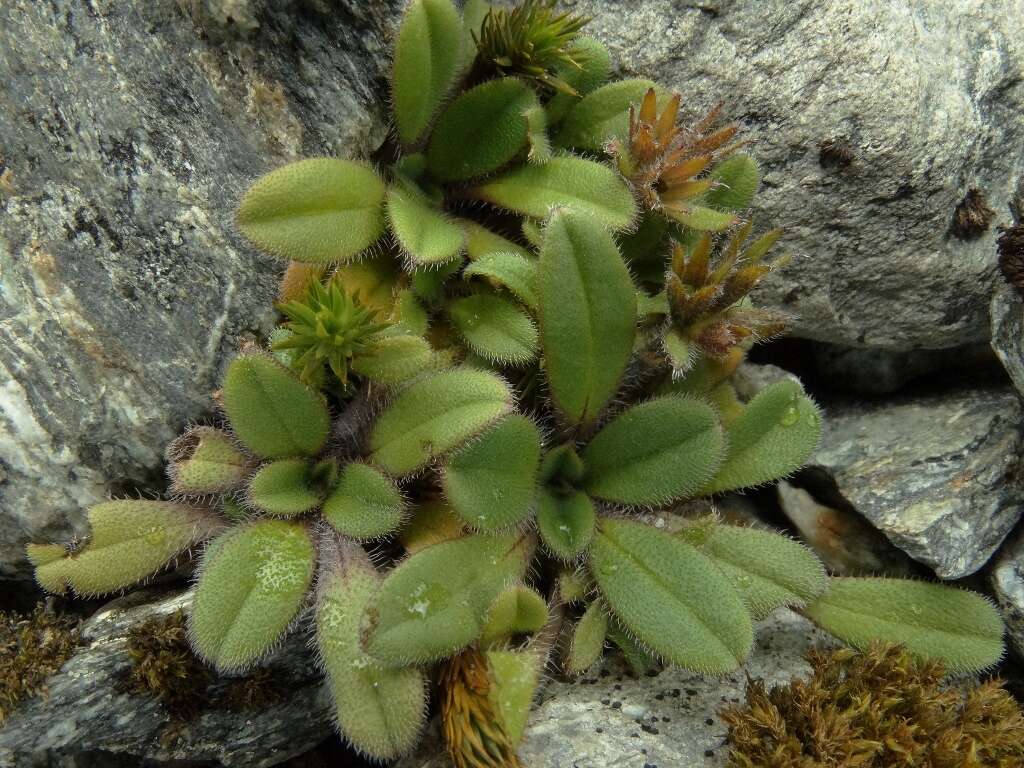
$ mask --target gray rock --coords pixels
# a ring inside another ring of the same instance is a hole
[[[224,364],[243,338],[267,327],[280,264],[247,248],[233,231],[232,210],[249,182],[264,171],[301,155],[366,155],[381,143],[385,130],[382,74],[386,65],[385,41],[401,0],[333,2],[330,14],[319,14],[306,3],[245,3],[258,27],[216,43],[174,3],[143,0],[7,0],[0,5],[0,170],[6,172],[0,190],[0,579],[28,577],[22,546],[29,540],[54,540],[83,529],[83,508],[110,493],[150,484],[160,490],[163,447],[188,420],[204,418]]]
[[[241,712],[210,708],[184,727],[169,729],[168,715],[155,698],[118,692],[119,683],[130,666],[126,643],[129,628],[153,617],[172,613],[189,605],[190,593],[186,592],[139,604],[146,594],[137,593],[101,609],[83,626],[83,646],[48,683],[48,696],[23,703],[0,728],[0,768],[28,765],[74,765],[78,756],[100,751],[112,757],[106,765],[123,764],[115,761],[131,757],[162,763],[176,761],[214,761],[222,765],[260,768],[275,765],[314,747],[331,733],[331,701],[302,634],[294,634],[265,663],[279,684],[285,687],[289,695],[277,703]],[[211,689],[211,697],[231,682],[220,678]]]
[[[996,560],[989,574],[990,583],[1002,613],[1011,645],[1018,655],[1024,659],[1024,529],[1015,534],[1008,542]]]
[[[974,389],[884,402],[852,402],[831,407],[826,414],[822,442],[810,463],[831,475],[831,492],[866,518],[895,545],[948,580],[967,576],[983,566],[1017,522],[1024,508],[1024,475],[1020,459],[1024,446],[1021,402],[1013,391],[1001,389]]]
[[[655,677],[634,678],[625,674],[621,661],[609,655],[598,669],[574,682],[552,681],[545,687],[533,711],[519,753],[524,764],[533,768],[607,768],[611,766],[726,766],[728,749],[725,745],[726,728],[716,715],[723,706],[743,700],[747,674],[775,685],[810,673],[804,656],[811,647],[831,642],[806,620],[788,611],[781,611],[760,626],[752,653],[741,670],[714,680],[675,669],[664,670]],[[449,768],[450,763],[437,754],[440,749],[437,739],[427,740],[417,754],[398,763],[394,768]]]
[[[626,75],[651,78],[681,91],[689,117],[724,99],[727,113],[744,121],[765,178],[755,213],[756,222],[786,227],[783,245],[797,258],[764,284],[760,299],[797,313],[796,335],[849,346],[867,346],[898,350],[949,348],[988,340],[986,306],[995,274],[994,226],[1009,222],[1007,208],[1024,162],[1024,77],[1024,18],[1017,0],[890,3],[886,0],[716,0],[712,2],[641,0],[624,5],[616,0],[578,0],[565,4],[595,18],[587,30],[607,43]],[[996,215],[990,230],[963,241],[949,233],[954,211],[971,186],[982,189]],[[819,160],[819,144],[834,139],[848,140],[854,155],[848,168],[823,167]]]
[[[1000,281],[996,288],[991,301],[990,311],[991,317],[991,345],[1018,392],[1024,396],[1024,302],[1016,291],[1008,285]]]

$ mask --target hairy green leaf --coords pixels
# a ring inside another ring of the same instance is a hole
[[[253,453],[266,458],[281,458],[302,455],[311,456],[318,453],[326,441],[329,428],[329,415],[324,397],[299,381],[297,377],[271,357],[261,353],[243,353],[235,358],[229,366],[223,382],[223,406],[236,437]]]
[[[618,647],[633,673],[637,677],[642,677],[659,668],[661,663],[655,657],[624,629],[617,620],[609,620],[607,638]]]
[[[491,9],[491,4],[485,0],[466,0],[463,6],[462,18],[463,26],[463,61],[462,68],[467,69],[471,67],[477,55],[477,49],[474,39],[474,35],[479,39],[482,23]]]
[[[553,401],[571,422],[591,422],[616,392],[632,352],[635,335],[636,309],[635,289],[610,234],[585,217],[557,213],[546,226],[538,274],[541,337],[546,371]]]
[[[458,219],[467,235],[467,255],[472,263],[492,253],[512,253],[525,258],[532,258],[532,254],[527,249],[496,233],[468,219]]]
[[[220,527],[216,519],[195,508],[173,502],[136,499],[106,501],[91,507],[86,511],[91,533],[86,543],[72,551],[60,545],[27,545],[27,558],[35,566],[37,582],[46,590],[56,594],[65,594],[69,586],[82,597],[94,597],[126,588],[148,577],[165,567],[179,555],[215,532]]]
[[[534,500],[541,445],[539,432],[531,420],[517,413],[507,417],[490,430],[451,456],[442,474],[442,485],[453,510],[476,530],[490,532],[507,529],[518,524],[530,513]]]
[[[625,139],[629,135],[629,110],[631,105],[639,104],[648,90],[657,86],[652,81],[644,79],[628,79],[611,83],[596,89],[573,106],[565,116],[557,140],[561,146],[594,151],[601,151],[611,138]]]
[[[704,674],[724,674],[736,668],[750,650],[753,636],[750,616],[733,584],[710,559],[682,540],[652,527],[623,520],[604,519],[600,522],[591,551],[591,570],[608,607],[640,642],[670,662]]]
[[[428,167],[435,178],[448,182],[465,180],[492,172],[510,162],[527,143],[529,129],[527,114],[530,110],[540,108],[535,93],[523,80],[509,77],[484,82],[459,96],[440,116],[431,134],[427,152]]]
[[[440,543],[418,551],[389,573],[380,589],[372,599],[364,617],[363,642],[367,652],[388,666],[402,666],[412,663],[428,663],[450,656],[477,640],[482,632],[490,606],[502,590],[522,578],[532,553],[532,542],[528,536],[493,536],[478,534]]]
[[[540,480],[548,485],[554,480],[560,480],[572,486],[577,484],[584,478],[585,470],[583,463],[572,442],[567,442],[546,452],[541,463]]]
[[[412,263],[418,266],[432,266],[446,263],[458,258],[465,246],[465,234],[459,224],[431,205],[425,196],[407,184],[403,189],[393,188],[387,194],[387,210],[389,221],[401,247]]]
[[[401,23],[395,47],[392,77],[392,90],[394,113],[400,139],[406,145],[414,144],[427,128],[453,84],[463,61],[463,27],[459,13],[450,0],[412,0]]]
[[[357,749],[377,760],[390,760],[408,752],[418,741],[427,707],[426,679],[423,670],[411,667],[387,669],[368,656],[360,646],[360,623],[362,615],[382,580],[361,547],[342,540],[325,548],[322,571],[319,577],[315,622],[316,642],[334,702],[339,730]]]
[[[607,48],[595,38],[587,36],[579,36],[573,43],[573,56],[581,66],[580,68],[565,64],[558,68],[557,75],[578,93],[577,97],[562,91],[557,91],[545,105],[550,124],[555,124],[562,120],[571,108],[584,96],[598,87],[607,79],[611,69],[611,59]]]
[[[750,528],[716,524],[701,548],[705,554],[711,556],[736,587],[755,620],[761,620],[783,605],[801,607],[813,600],[826,589],[825,568],[811,550],[798,542],[776,533]]]
[[[547,488],[540,488],[537,518],[538,530],[545,545],[554,555],[563,560],[570,561],[585,551],[589,546],[593,538],[596,518],[596,512],[592,501],[586,494],[579,491],[572,491],[568,493],[555,492]]]
[[[630,226],[636,216],[636,204],[629,189],[619,175],[609,167],[589,160],[569,156],[552,158],[548,163],[524,165],[474,189],[474,195],[493,204],[518,213],[540,219],[546,218],[554,208],[565,208],[591,216],[603,226],[613,229],[624,229]]]
[[[548,122],[547,113],[538,101],[526,112],[527,128],[527,137],[529,149],[527,156],[528,162],[541,164],[549,161],[552,157],[552,148],[550,138],[548,134]]]
[[[794,472],[806,463],[813,453],[820,437],[821,419],[817,406],[803,391],[799,384],[791,380],[783,380],[769,386],[752,399],[742,413],[728,428],[728,451],[724,462],[715,477],[704,490],[709,493],[726,491],[766,483]]]
[[[546,654],[534,646],[521,650],[490,649],[484,653],[490,680],[488,696],[500,719],[511,744],[518,744],[525,730],[534,698],[546,660]]]
[[[471,350],[482,357],[494,362],[511,365],[522,365],[534,359],[538,351],[538,332],[530,316],[514,302],[499,295],[480,292],[452,301],[449,306],[450,319]]]
[[[631,407],[618,415],[597,433],[583,452],[582,457],[586,470],[584,485],[588,493],[596,497],[625,504],[661,504],[692,495],[705,484],[721,464],[725,450],[725,439],[714,410],[702,401],[680,396],[663,396]]]
[[[746,209],[751,205],[760,183],[760,173],[756,160],[745,154],[737,154],[723,160],[712,170],[711,177],[719,184],[705,195],[703,202],[711,207],[724,210],[734,211]]]
[[[248,492],[248,503],[277,517],[292,517],[307,511],[318,505],[321,499],[321,495],[311,482],[309,461],[303,459],[284,459],[264,464],[250,481]]]
[[[874,640],[902,644],[915,656],[941,660],[953,672],[975,672],[994,665],[1003,655],[1003,623],[995,607],[985,598],[973,592],[939,584],[886,578],[831,578],[826,591],[804,609],[805,615],[823,629],[856,648],[863,649]]]
[[[532,311],[538,308],[538,300],[536,287],[538,263],[536,259],[511,252],[495,251],[481,256],[467,266],[463,273],[463,278],[479,277],[484,279],[493,286],[507,289]]]
[[[486,622],[480,638],[480,645],[485,647],[504,644],[517,635],[537,633],[548,621],[548,609],[544,598],[531,588],[524,585],[515,585],[499,594],[489,608]]]
[[[583,674],[600,659],[608,633],[608,618],[599,600],[595,600],[588,607],[573,629],[572,636],[565,662],[566,671],[573,675]]]
[[[462,368],[430,374],[413,382],[378,418],[370,434],[370,448],[373,462],[390,474],[399,476],[413,473],[434,458],[457,448],[512,410],[512,394],[504,381],[490,373]]]
[[[229,435],[212,427],[199,426],[188,429],[168,447],[169,472],[171,479],[171,492],[178,494],[202,495],[225,493],[238,488],[244,481],[250,470],[250,460],[235,444]]]
[[[328,263],[345,261],[358,254],[376,241],[384,229],[383,202],[386,188],[372,169],[364,164],[346,160],[327,158],[313,158],[288,164],[261,177],[247,191],[236,214],[238,229],[258,248],[277,257],[303,262]]]
[[[345,465],[337,486],[324,503],[322,513],[325,520],[340,533],[357,540],[369,540],[384,536],[397,530],[404,518],[405,508],[403,497],[390,478],[371,466],[356,462]]]
[[[406,381],[429,367],[433,358],[433,352],[426,340],[419,336],[402,334],[380,337],[370,342],[354,359],[351,367],[354,372],[377,383],[390,386]]]
[[[202,560],[189,625],[190,639],[197,653],[221,671],[237,670],[252,664],[268,652],[285,632],[298,613],[312,579],[314,560],[313,545],[304,526],[296,522],[268,519],[234,527],[211,543]]]
[[[715,232],[724,230],[736,221],[736,217],[733,213],[722,211],[699,205],[688,205],[687,210],[664,209],[664,213],[678,222],[694,230]]]

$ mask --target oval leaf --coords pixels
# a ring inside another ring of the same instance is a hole
[[[538,530],[545,545],[553,554],[565,561],[572,560],[588,548],[593,537],[595,527],[596,513],[593,503],[587,495],[578,491],[562,494],[543,488],[539,492],[539,501],[537,517]]]
[[[611,70],[611,58],[608,49],[594,37],[580,36],[573,41],[573,56],[580,67],[565,64],[557,67],[557,76],[575,90],[578,96],[562,91],[557,91],[548,101],[545,106],[549,122],[553,124],[558,123],[573,106],[578,103],[581,97],[591,92],[606,80]]]
[[[465,247],[465,235],[461,227],[439,210],[433,207],[422,194],[411,188],[389,190],[387,208],[389,221],[403,251],[414,265],[421,266],[439,265],[456,259]]]
[[[527,143],[529,127],[526,114],[533,108],[540,109],[534,90],[521,80],[509,77],[484,82],[459,96],[440,116],[431,134],[427,152],[427,165],[436,179],[449,182],[468,179],[492,172],[512,160]]]
[[[815,403],[805,395],[799,384],[791,380],[783,380],[769,386],[756,395],[728,428],[728,450],[725,460],[713,480],[704,490],[708,493],[720,492],[759,485],[786,476],[803,466],[812,455],[820,439],[821,421],[820,413]]]
[[[211,543],[201,563],[189,625],[190,638],[197,653],[221,671],[236,670],[248,666],[267,653],[284,633],[298,613],[312,579],[314,558],[313,546],[305,527],[297,523],[278,520],[263,520],[251,524],[235,527]]]
[[[669,534],[641,524],[622,520],[605,519],[600,522],[591,551],[592,573],[609,608],[641,643],[673,664],[705,674],[724,674],[736,668],[749,652],[753,636],[750,616],[730,580],[705,556],[692,546]]]
[[[858,649],[863,649],[876,640],[904,645],[917,657],[941,659],[952,672],[975,672],[994,665],[1003,655],[1003,624],[997,611],[986,598],[969,591],[932,583],[882,578],[830,578],[827,591],[804,609],[804,614],[826,631]]]
[[[313,158],[286,165],[259,178],[246,193],[236,214],[238,229],[258,248],[277,257],[301,262],[332,263],[346,260],[358,254],[376,241],[384,229],[383,202],[386,188],[372,169],[366,165],[346,160],[327,158]]]
[[[404,519],[405,505],[402,496],[392,480],[373,467],[359,463],[350,463],[343,469],[338,485],[325,502],[322,511],[323,517],[340,533],[358,540],[367,540],[382,537],[396,530]]]
[[[392,91],[395,119],[401,141],[407,145],[415,143],[426,129],[455,80],[462,63],[462,23],[459,13],[450,0],[412,0],[401,23],[395,48],[392,78]]]
[[[452,655],[480,638],[489,607],[501,591],[522,577],[532,554],[529,538],[525,536],[489,536],[480,534],[440,543],[421,550],[395,568],[372,599],[364,617],[363,643],[370,654],[388,666],[429,663]]]
[[[426,340],[419,336],[403,334],[379,337],[369,342],[352,361],[352,370],[358,374],[377,383],[388,386],[398,384],[408,380],[429,367],[433,359],[433,352]]]
[[[168,447],[169,472],[172,492],[178,494],[203,495],[225,493],[238,488],[251,470],[249,459],[235,444],[229,435],[215,428],[199,426],[189,429]]]
[[[607,166],[588,160],[572,157],[556,157],[542,165],[525,165],[509,172],[473,190],[477,197],[514,212],[540,219],[547,218],[553,208],[563,207],[592,217],[605,227],[618,230],[628,228],[636,216],[636,206],[632,193],[618,174]]]
[[[538,633],[548,621],[548,609],[544,598],[531,588],[524,585],[514,585],[500,594],[489,608],[485,625],[479,641],[483,647],[505,644],[517,635]]]
[[[319,577],[315,624],[316,642],[334,703],[339,730],[357,749],[377,760],[391,760],[409,751],[418,741],[427,707],[426,680],[423,671],[415,668],[387,669],[376,662],[362,650],[360,643],[360,623],[363,612],[382,580],[361,548],[350,543],[341,543],[325,552],[323,571]]]
[[[611,138],[625,139],[628,135],[630,105],[640,104],[647,90],[658,87],[652,81],[644,79],[627,79],[602,86],[583,98],[571,108],[565,118],[556,140],[561,146],[600,152]]]
[[[532,320],[527,313],[507,298],[487,293],[478,293],[452,301],[449,306],[449,316],[470,349],[477,354],[491,361],[509,365],[523,365],[536,357],[538,349],[538,332]]]
[[[598,599],[590,604],[573,630],[568,653],[565,660],[566,671],[573,675],[583,674],[601,658],[608,632],[608,621],[607,616]]]
[[[705,195],[703,202],[714,208],[734,211],[746,209],[751,205],[760,183],[760,174],[758,165],[749,155],[739,154],[723,160],[712,170],[711,177],[718,184]]]
[[[512,394],[504,381],[490,373],[468,369],[455,369],[427,375],[415,381],[378,417],[370,436],[370,448],[373,462],[390,474],[400,476],[412,473],[434,458],[457,448],[509,412],[512,407]]]
[[[529,259],[533,256],[527,249],[488,229],[468,219],[458,219],[467,235],[467,255],[471,261],[475,261],[489,254],[497,252],[512,253]]]
[[[534,502],[536,480],[540,457],[540,435],[534,423],[526,417],[515,414],[507,417],[492,429],[453,455],[442,473],[442,485],[453,510],[475,529],[485,532],[507,529],[519,523],[529,514]]]
[[[538,262],[533,258],[510,252],[497,251],[484,254],[468,265],[463,272],[463,278],[481,277],[494,287],[507,289],[526,306],[535,311],[539,307],[536,287]]]
[[[326,441],[329,428],[329,414],[323,397],[308,387],[283,366],[270,357],[260,353],[245,353],[235,358],[229,366],[223,384],[223,406],[236,437],[253,453],[266,458],[280,458],[301,455],[312,456],[319,452]]]
[[[581,455],[586,468],[585,487],[592,496],[621,503],[658,505],[692,495],[706,483],[720,465],[725,451],[724,435],[714,410],[704,402],[680,396],[663,396],[632,407],[618,415],[597,433]]]
[[[538,274],[541,337],[546,371],[552,398],[565,417],[574,423],[592,421],[615,393],[632,352],[635,335],[636,311],[635,289],[610,234],[586,218],[559,213],[554,216],[546,227]]]
[[[318,504],[321,498],[310,482],[310,464],[304,459],[285,459],[266,464],[253,476],[248,489],[248,503],[272,515],[280,517],[291,517],[310,510]]]

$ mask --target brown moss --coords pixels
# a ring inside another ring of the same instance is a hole
[[[825,168],[845,168],[851,165],[854,159],[854,152],[848,141],[843,138],[832,138],[819,143],[819,165]]]
[[[965,691],[943,684],[945,670],[939,662],[918,663],[901,647],[875,645],[863,653],[846,649],[824,654],[813,649],[808,657],[813,676],[768,691],[760,680],[748,682],[745,705],[730,706],[720,714],[729,727],[730,763],[731,768],[808,768],[849,766],[859,768],[1007,768],[1024,765],[1024,719],[1018,705],[998,680],[992,680]]]
[[[998,249],[998,263],[1005,280],[1024,297],[1024,225],[1018,225],[1001,229],[997,243]]]
[[[286,699],[287,692],[282,683],[276,678],[271,670],[266,668],[259,668],[245,678],[233,681],[217,699],[216,704],[218,708],[227,709],[233,711],[256,710],[272,706]]]
[[[46,693],[46,680],[70,658],[79,642],[79,627],[76,619],[59,615],[39,604],[29,615],[0,612],[0,724],[7,718],[22,699]]]
[[[955,209],[952,226],[952,233],[962,239],[969,239],[977,237],[987,230],[995,216],[995,212],[988,204],[987,197],[979,188],[970,188],[965,196]]]

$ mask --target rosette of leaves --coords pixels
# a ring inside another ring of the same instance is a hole
[[[676,108],[652,108],[648,80],[602,85],[609,69],[606,51],[585,37],[572,40],[588,54],[553,66],[578,96],[512,72],[488,80],[472,74],[474,33],[488,9],[472,1],[461,15],[448,0],[414,0],[397,34],[392,90],[400,160],[391,169],[324,157],[288,165],[256,182],[237,214],[241,230],[262,249],[292,261],[281,290],[289,322],[276,336],[277,353],[246,350],[229,365],[220,398],[227,425],[192,429],[170,450],[173,501],[114,501],[91,510],[92,536],[84,542],[29,547],[40,583],[50,591],[97,595],[126,588],[204,543],[189,624],[196,653],[221,670],[245,669],[262,659],[311,606],[316,646],[337,706],[338,729],[361,750],[385,760],[412,748],[424,718],[428,669],[441,665],[441,713],[450,753],[458,766],[509,765],[558,626],[562,625],[565,670],[578,673],[594,663],[610,640],[640,669],[666,662],[713,675],[736,669],[751,648],[754,622],[782,605],[793,606],[851,645],[883,638],[962,670],[986,667],[1002,654],[1001,620],[983,597],[939,585],[879,579],[828,579],[812,552],[779,534],[686,519],[675,511],[685,502],[772,482],[797,470],[812,456],[822,425],[817,407],[795,381],[779,382],[742,403],[728,381],[754,335],[763,335],[738,294],[765,274],[760,261],[774,233],[748,244],[743,225],[724,236],[714,265],[707,233],[732,226],[757,187],[756,165],[736,153],[717,163],[732,137],[701,123],[687,132],[675,126]],[[616,136],[635,154],[649,142],[664,172],[653,185],[707,182],[695,197],[674,193],[690,218],[666,215],[665,199],[636,218],[641,189]],[[700,354],[687,369],[666,353],[665,333],[682,327]],[[724,323],[730,343],[716,345],[698,329]],[[616,166],[571,154],[608,151]],[[328,370],[349,385],[341,392],[324,379]],[[392,378],[379,373],[386,361],[403,373]],[[375,348],[396,344],[384,362]]]

